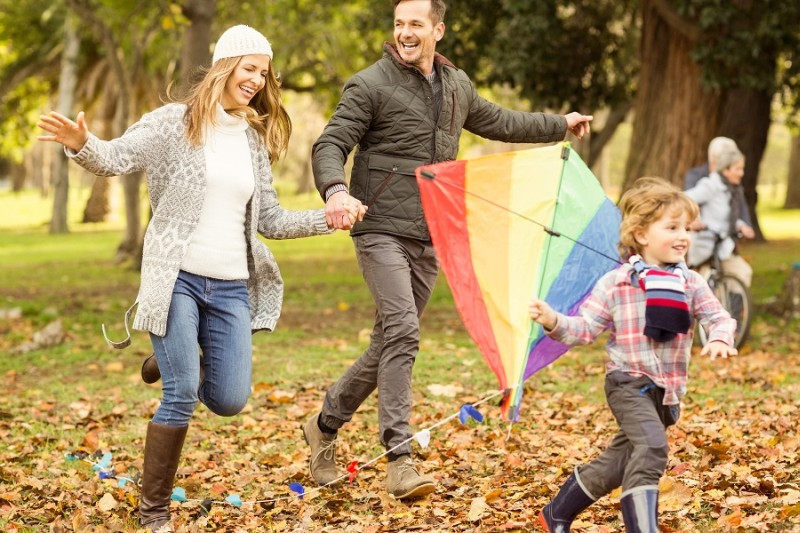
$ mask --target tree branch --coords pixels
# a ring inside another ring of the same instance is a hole
[[[593,166],[607,144],[613,136],[619,126],[625,119],[628,113],[633,107],[633,101],[629,101],[622,104],[618,107],[612,109],[602,129],[600,130],[593,130],[589,147],[589,153],[587,163],[589,167]]]
[[[671,27],[692,43],[698,42],[702,34],[696,24],[680,15],[668,0],[650,0],[650,4],[660,17]]]
[[[122,113],[118,113],[117,129],[113,135],[119,135],[127,127],[129,108],[129,94],[131,83],[120,56],[121,52],[120,47],[110,27],[104,23],[87,0],[66,0],[69,7],[93,26],[98,33],[101,40],[106,48],[106,55],[119,84],[120,97],[119,108]]]
[[[6,70],[2,72],[2,81],[0,81],[0,100],[4,99],[9,92],[13,90],[20,84],[27,79],[35,75],[41,75],[43,71],[54,74],[54,77],[58,75],[59,57],[63,49],[63,44],[59,44],[52,49],[42,58],[36,58],[32,56],[21,58]]]

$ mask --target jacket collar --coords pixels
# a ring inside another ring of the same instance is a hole
[[[405,62],[400,56],[395,43],[387,41],[384,44],[384,50],[385,54],[389,55],[399,64],[405,67],[419,71],[416,67]],[[453,68],[457,68],[453,63],[440,53],[435,52],[434,59],[434,67],[439,66],[448,66]]]

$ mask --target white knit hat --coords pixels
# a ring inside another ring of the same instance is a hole
[[[220,59],[255,54],[264,54],[272,58],[273,54],[271,46],[268,40],[259,32],[251,27],[244,25],[236,25],[226,30],[219,38],[215,46],[212,61],[212,65]]]

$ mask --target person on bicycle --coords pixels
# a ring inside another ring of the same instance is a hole
[[[755,236],[754,230],[747,222],[746,204],[742,201],[743,191],[741,184],[744,173],[745,157],[739,149],[730,149],[719,154],[715,171],[701,180],[692,188],[684,192],[700,206],[700,215],[691,227],[696,231],[687,258],[688,265],[693,268],[699,267],[710,259],[717,243],[717,238],[721,240],[717,252],[724,271],[740,279],[749,288],[752,280],[752,268],[742,256],[737,253],[735,239],[739,236],[750,239]]]

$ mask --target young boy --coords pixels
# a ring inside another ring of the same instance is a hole
[[[665,429],[676,422],[680,415],[680,398],[686,391],[687,373],[693,337],[692,316],[709,332],[709,341],[700,354],[725,357],[738,353],[733,346],[735,322],[719,303],[701,276],[685,267],[685,258],[690,242],[689,225],[698,215],[698,205],[677,189],[660,178],[641,178],[621,198],[620,254],[626,262],[600,279],[576,316],[570,317],[557,313],[546,303],[534,297],[529,308],[531,318],[541,324],[550,337],[568,345],[589,344],[606,329],[610,330],[607,345],[609,358],[605,382],[607,402],[620,428],[610,445],[597,459],[576,468],[555,497],[540,513],[539,521],[548,532],[568,532],[575,517],[599,498],[622,485],[621,506],[627,532],[657,532],[658,482],[667,465],[668,445]]]

